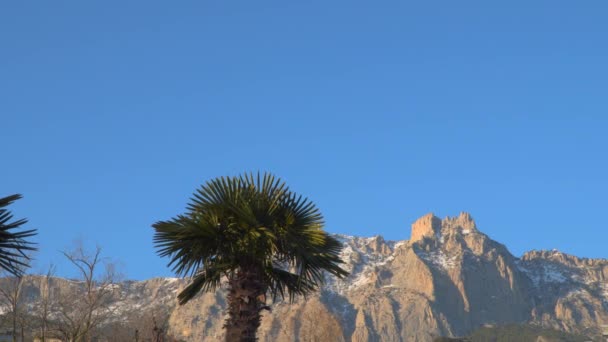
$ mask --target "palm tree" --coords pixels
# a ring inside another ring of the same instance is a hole
[[[296,195],[279,179],[267,173],[262,176],[258,173],[256,177],[252,174],[233,177],[221,177],[209,181],[194,193],[186,213],[167,221],[161,221],[154,224],[155,234],[154,239],[158,254],[162,257],[170,257],[169,266],[180,276],[191,276],[191,282],[178,296],[179,304],[185,304],[200,292],[213,291],[225,280],[228,286],[228,317],[225,323],[227,341],[257,341],[256,332],[260,324],[262,309],[270,310],[266,303],[266,295],[270,294],[274,299],[288,295],[291,302],[298,295],[306,295],[317,289],[324,279],[324,271],[341,278],[349,274],[339,266],[343,261],[338,257],[342,247],[341,243],[323,230],[323,217],[315,205],[306,198]]]
[[[27,238],[36,235],[36,230],[34,229],[17,232],[10,231],[15,229],[26,223],[26,219],[18,220],[10,223],[13,217],[10,211],[4,208],[23,197],[20,194],[0,198],[0,268],[8,272],[17,277],[22,276],[25,269],[29,267],[28,261],[30,260],[25,251],[32,251],[36,250],[32,243],[25,240]]]

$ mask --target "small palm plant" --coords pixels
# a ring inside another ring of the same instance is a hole
[[[17,277],[23,275],[24,270],[29,267],[29,258],[26,253],[28,251],[34,251],[36,249],[31,242],[26,241],[26,239],[37,234],[35,229],[13,232],[12,230],[18,228],[23,224],[27,223],[27,219],[21,219],[16,221],[10,222],[14,217],[6,207],[22,197],[20,194],[0,198],[0,268]]]
[[[262,310],[267,309],[266,295],[283,298],[287,295],[292,302],[296,295],[306,295],[317,289],[323,281],[324,271],[343,279],[348,273],[339,266],[342,262],[339,256],[342,244],[323,230],[323,217],[314,204],[307,199],[290,191],[284,182],[270,174],[258,175],[249,174],[235,177],[222,177],[211,180],[195,192],[185,214],[179,215],[168,221],[161,221],[154,224],[155,233],[154,242],[160,257],[170,257],[169,266],[180,276],[191,276],[191,282],[178,296],[179,304],[185,304],[200,292],[213,291],[225,281],[228,287],[228,317],[225,323],[227,341],[257,341],[256,333],[260,323]]]

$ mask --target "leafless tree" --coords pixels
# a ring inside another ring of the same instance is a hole
[[[105,333],[103,337],[109,341],[124,341],[147,342],[172,342],[177,340],[168,334],[168,328],[169,314],[167,310],[159,308],[150,311],[134,314],[120,322],[114,322],[104,327]]]
[[[49,319],[52,311],[53,297],[51,282],[55,272],[55,267],[52,263],[47,270],[46,274],[37,278],[40,293],[35,314],[39,322],[40,333],[39,337],[42,342],[46,341],[49,328]]]
[[[102,333],[97,335],[97,337],[101,337],[100,340],[105,341],[131,341],[136,340],[136,328],[128,322],[112,322],[104,325]]]
[[[129,325],[131,329],[137,332],[137,341],[144,342],[163,342],[171,341],[170,337],[167,333],[168,329],[169,313],[165,310],[158,308],[158,309],[142,313],[134,317],[131,317]]]
[[[24,324],[28,322],[23,316],[27,314],[22,306],[23,300],[22,292],[25,279],[24,273],[27,268],[24,266],[20,266],[20,272],[15,276],[7,274],[2,280],[2,284],[0,286],[0,302],[3,307],[6,308],[10,318],[12,327],[12,340],[16,342],[19,336],[21,335],[21,341],[23,341]]]
[[[112,315],[112,309],[111,302],[119,292],[117,283],[119,278],[114,265],[101,258],[102,249],[98,246],[91,252],[85,250],[81,241],[74,249],[63,253],[68,260],[78,271],[79,278],[70,284],[67,289],[62,289],[66,292],[58,294],[58,327],[60,332],[66,340],[77,342],[87,342],[91,341],[99,326],[108,321]]]

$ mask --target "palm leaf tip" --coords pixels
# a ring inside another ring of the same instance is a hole
[[[37,250],[34,243],[26,239],[37,234],[37,230],[33,229],[18,231],[12,231],[27,223],[27,219],[23,219],[12,221],[13,217],[11,213],[6,207],[13,203],[13,202],[22,198],[21,194],[16,194],[0,198],[0,267],[15,276],[21,276],[25,269],[29,267],[29,262],[31,259],[25,252]]]

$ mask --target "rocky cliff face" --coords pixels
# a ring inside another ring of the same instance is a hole
[[[264,313],[260,334],[260,341],[430,341],[437,336],[462,336],[481,326],[511,323],[531,323],[571,332],[597,333],[601,324],[608,324],[608,261],[579,258],[555,251],[534,251],[526,253],[521,259],[516,258],[502,245],[480,232],[469,214],[463,213],[458,216],[440,219],[429,213],[412,224],[411,240],[397,242],[386,241],[380,237],[363,238],[347,236],[338,236],[344,244],[342,256],[351,275],[342,281],[330,277],[320,292],[306,299],[300,298],[292,304],[281,301],[272,304],[272,313]],[[163,309],[170,312],[170,333],[187,341],[220,341],[223,336],[222,324],[226,305],[224,292],[206,293],[186,305],[176,306],[175,295],[187,282],[176,279],[153,279],[142,282],[126,282],[120,285],[121,299],[114,304],[122,316],[134,311]]]

